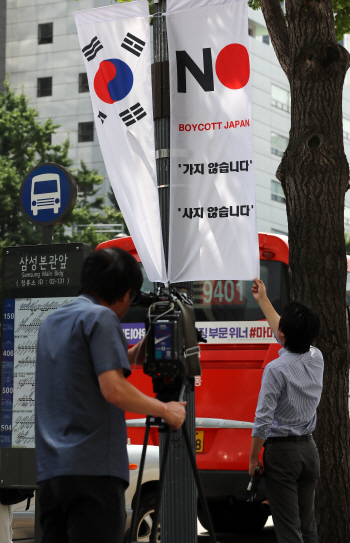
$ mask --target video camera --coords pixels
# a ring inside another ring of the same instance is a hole
[[[201,334],[195,327],[195,318],[193,304],[184,293],[180,293],[175,289],[160,289],[155,293],[149,293],[141,292],[134,302],[136,305],[149,307],[146,323],[146,357],[143,372],[155,379],[164,379],[169,383],[185,376],[192,377],[201,375],[198,341],[203,341]]]

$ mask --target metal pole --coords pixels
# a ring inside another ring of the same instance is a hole
[[[172,432],[172,437],[161,511],[161,543],[195,543],[197,539],[197,491],[194,477],[182,430]],[[170,176],[170,128],[169,105],[165,102],[169,96],[167,64],[168,58],[168,48],[165,17],[161,16],[166,10],[166,0],[161,0],[153,3],[154,15],[153,19],[154,73],[161,73],[161,95],[164,102],[161,115],[155,117],[155,138],[157,165],[157,175],[165,255],[167,263],[168,259]],[[187,427],[191,443],[195,453],[195,406],[194,383],[192,383],[192,391],[186,392],[184,398],[187,403]],[[160,457],[162,457],[165,446],[165,435],[160,433]],[[192,283],[183,283],[175,286],[185,289],[190,296]]]
[[[43,226],[42,229],[42,244],[52,244],[53,227],[52,225],[50,226]]]
[[[35,495],[35,522],[34,535],[34,539],[35,543],[41,543],[42,537],[42,532],[40,520],[40,507],[38,494],[38,490],[36,490]]]

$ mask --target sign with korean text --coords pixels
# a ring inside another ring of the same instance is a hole
[[[232,280],[253,279],[259,275],[259,259],[255,196],[253,143],[251,109],[250,66],[248,47],[248,21],[246,0],[167,0],[167,23],[169,46],[171,117],[170,228],[169,251],[169,278],[170,282],[197,280]]]
[[[206,339],[208,344],[225,344],[229,345],[236,344],[242,344],[275,343],[275,339],[267,321],[221,321],[207,322],[196,322],[196,326],[202,333],[203,338]],[[122,323],[124,333],[129,345],[134,345],[140,341],[145,335],[145,327],[144,323]]]
[[[92,250],[88,244],[78,243],[76,244],[65,244],[13,247],[6,247],[3,252],[3,303],[2,326],[2,351],[1,428],[1,448],[10,448],[33,449],[35,445],[35,374],[37,335],[40,325],[47,316],[60,307],[67,304],[78,294],[82,264],[84,259]],[[1,470],[6,467],[2,461]]]
[[[35,448],[35,374],[37,337],[39,328],[43,320],[50,314],[58,308],[69,303],[74,298],[68,297],[59,297],[55,298],[38,298],[4,299],[3,330],[2,372],[1,432],[1,448],[11,447],[30,448]]]
[[[121,210],[140,257],[151,281],[167,282],[166,275],[156,175],[152,101],[149,11],[149,5],[147,0],[137,2],[118,4],[74,13],[82,53],[86,67],[97,132],[104,161],[111,184]]]
[[[59,244],[34,246],[6,247],[3,251],[3,288],[5,296],[14,298],[21,297],[27,297],[56,296],[64,287],[66,293],[75,296],[80,285],[80,276],[82,263],[85,257],[91,252],[91,247],[87,244],[79,243],[73,244]]]

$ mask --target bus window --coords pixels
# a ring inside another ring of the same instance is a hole
[[[194,282],[194,304],[196,317],[196,321],[200,322],[213,321],[251,321],[265,319],[263,314],[251,293],[252,281],[216,280]],[[260,260],[260,277],[266,286],[269,297],[276,311],[280,314],[288,299],[288,268],[286,264],[276,261]]]
[[[148,307],[142,307],[135,305],[137,306],[131,306],[128,311],[126,316],[120,321],[123,323],[141,323],[145,322],[147,317],[148,311]],[[149,292],[154,293],[154,286],[153,282],[149,281],[145,270],[142,264],[140,263],[141,270],[143,275],[143,283],[141,289],[144,292]]]
[[[251,293],[252,281],[230,281],[221,280],[217,281],[198,281],[193,283],[195,316],[197,322],[218,321],[251,321],[265,319],[263,314]],[[288,268],[286,264],[276,261],[260,260],[260,277],[266,286],[269,297],[276,310],[280,315],[289,298],[288,277]],[[123,321],[131,323],[144,322],[147,316],[148,308],[132,306]],[[153,284],[149,280],[141,263],[144,279],[141,291],[153,293]]]

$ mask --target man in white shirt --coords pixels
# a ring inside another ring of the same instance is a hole
[[[318,316],[312,309],[298,302],[292,302],[283,311],[281,317],[277,314],[267,296],[265,286],[261,280],[255,278],[252,293],[263,312],[277,340],[283,347],[279,352],[279,358],[269,363],[264,370],[252,435],[252,444],[250,457],[249,474],[253,475],[256,467],[263,468],[259,458],[260,448],[265,447],[263,458],[266,490],[279,543],[317,543],[318,539],[314,511],[314,494],[320,471],[318,451],[312,437],[312,432],[316,425],[316,410],[319,403],[322,391],[324,363],[322,353],[310,344],[319,334],[320,322]]]

